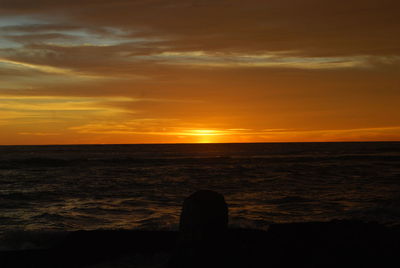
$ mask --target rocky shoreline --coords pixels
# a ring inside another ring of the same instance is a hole
[[[366,223],[358,221],[338,221],[282,224],[272,224],[268,231],[245,229],[228,229],[223,241],[216,244],[204,242],[194,245],[188,245],[183,249],[179,242],[179,232],[173,231],[106,230],[86,231],[71,232],[54,246],[47,249],[4,251],[0,251],[0,267],[152,267],[181,267],[184,263],[186,267],[249,267],[397,267],[400,263],[399,259],[400,239],[400,227],[389,228],[375,223]],[[171,265],[171,259],[179,258],[179,262]],[[195,254],[189,253],[194,250]]]
[[[0,267],[6,268],[10,267],[50,267],[158,267],[168,268],[271,267],[400,267],[398,255],[400,251],[400,228],[383,226],[377,223],[368,223],[359,221],[337,220],[326,222],[318,222],[279,224],[271,224],[267,231],[250,229],[236,229],[228,228],[229,211],[224,198],[221,194],[208,190],[200,190],[184,199],[178,232],[172,231],[109,230],[81,231],[69,233],[56,243],[46,249],[10,251],[0,252]]]

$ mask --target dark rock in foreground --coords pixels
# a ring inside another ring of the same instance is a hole
[[[268,231],[241,229],[228,229],[228,209],[223,196],[213,191],[201,190],[191,195],[184,201],[180,223],[180,232],[156,231],[84,231],[74,232],[66,236],[58,245],[46,250],[35,250],[0,252],[0,267],[118,267],[216,268],[223,267],[319,267],[353,267],[400,267],[398,256],[400,245],[400,228],[388,228],[378,224],[353,221],[340,221],[282,224],[271,225]]]
[[[211,267],[232,266],[234,257],[232,250],[227,242],[229,240],[228,231],[228,207],[225,201],[224,196],[216,192],[208,190],[201,190],[194,193],[184,200],[180,221],[180,231],[179,240],[177,245],[169,260],[167,268],[202,267]]]
[[[400,228],[390,228],[377,224],[352,221],[333,221],[327,222],[280,224],[273,224],[267,232],[258,230],[236,229],[228,230],[224,241],[214,250],[206,252],[198,252],[191,267],[341,267],[399,267]],[[163,267],[167,266],[171,256],[176,256],[178,245],[178,232],[160,231],[109,231],[81,231],[71,233],[55,247],[50,249],[0,252],[0,267],[96,267]],[[217,257],[217,261],[213,261],[212,257]],[[219,256],[213,256],[216,251]]]
[[[194,193],[184,200],[180,221],[180,239],[182,243],[192,243],[203,242],[209,240],[215,240],[224,235],[228,229],[228,208],[223,195],[213,191],[207,190],[201,190]]]

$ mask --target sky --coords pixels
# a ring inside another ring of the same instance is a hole
[[[396,0],[245,0],[112,0],[0,0],[0,145],[36,144],[109,144],[144,143],[268,142],[373,141],[400,141],[400,2]]]

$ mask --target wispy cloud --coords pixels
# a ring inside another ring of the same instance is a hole
[[[191,52],[165,52],[151,56],[154,58],[162,60],[162,63],[167,64],[177,64],[189,66],[222,67],[226,68],[255,67],[286,68],[313,69],[324,69],[347,68],[362,68],[369,67],[370,65],[367,57],[363,56],[347,57],[301,57],[291,56],[293,53],[284,53],[256,54],[252,55],[248,54],[231,53],[227,54],[221,53],[212,54],[201,51],[195,51]]]
[[[36,136],[54,136],[61,135],[60,133],[56,133],[42,132],[19,132],[18,135]]]
[[[4,124],[13,125],[35,125],[39,126],[63,123],[67,125],[74,124],[87,120],[96,120],[96,118],[115,116],[120,117],[127,113],[124,109],[107,105],[106,102],[112,101],[115,102],[133,102],[138,100],[124,97],[98,98],[83,98],[65,97],[27,96],[23,97],[17,96],[0,96],[0,119]],[[41,131],[33,131],[32,133],[38,133]],[[23,133],[31,133],[31,131],[26,132],[24,130]],[[128,112],[133,114],[133,111]]]
[[[229,0],[177,1],[149,0],[137,1],[115,0],[48,1],[4,0],[0,6],[0,121],[3,140],[21,136],[17,143],[25,140],[43,142],[45,138],[64,143],[70,140],[82,142],[110,142],[114,139],[121,139],[125,142],[178,141],[209,141],[246,141],[380,139],[400,139],[400,129],[385,126],[395,126],[400,121],[399,102],[400,39],[398,11],[400,7],[400,1],[350,0],[345,2],[312,0],[296,1],[289,0],[249,1]],[[44,136],[40,133],[61,133],[60,135]]]
[[[1,58],[0,59],[0,64],[2,63],[16,66],[17,67],[27,68],[37,70],[41,72],[53,74],[58,74],[74,76],[85,76],[84,74],[80,74],[69,69],[61,68],[45,65],[35,64],[23,62]]]
[[[53,74],[70,76],[75,77],[92,78],[102,78],[99,76],[77,72],[70,69],[65,68],[61,68],[48,65],[35,64],[24,62],[6,59],[4,58],[0,58],[0,68],[2,63],[7,65],[11,65],[11,67],[15,67],[23,69],[30,69],[49,74]]]

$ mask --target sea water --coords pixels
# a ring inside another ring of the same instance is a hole
[[[243,144],[194,144],[116,145],[32,146],[0,146],[0,238],[16,232],[45,232],[105,229],[175,230],[178,226],[181,207],[183,199],[198,189],[211,189],[223,194],[228,204],[231,226],[263,229],[272,223],[327,221],[334,219],[353,219],[378,222],[387,225],[400,224],[400,142],[379,142],[361,143],[265,143]]]

